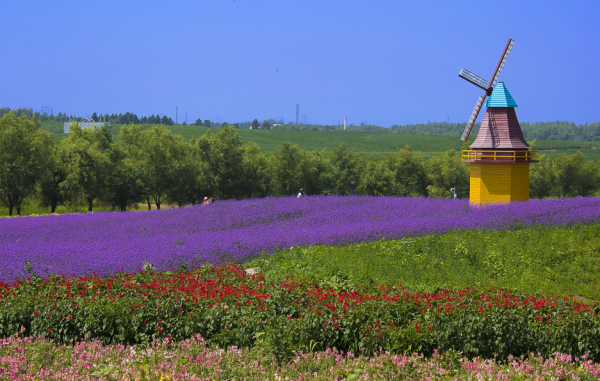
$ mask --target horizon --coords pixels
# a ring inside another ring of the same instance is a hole
[[[386,1],[374,4],[357,1],[282,3],[271,1],[252,2],[239,0],[207,4],[186,1],[166,7],[158,3],[131,2],[108,7],[101,2],[52,4],[39,1],[9,3],[3,8],[10,18],[0,25],[0,31],[11,39],[10,51],[0,63],[0,69],[7,75],[0,97],[0,105],[12,108],[25,107],[40,112],[42,106],[50,107],[55,115],[59,112],[85,117],[98,113],[134,113],[140,117],[158,114],[190,124],[197,119],[234,123],[281,118],[287,123],[296,121],[296,103],[300,103],[299,122],[311,124],[343,125],[344,116],[353,125],[365,124],[383,126],[467,121],[482,90],[457,76],[463,67],[489,80],[509,36],[516,41],[499,81],[504,82],[518,105],[517,114],[521,123],[568,121],[579,125],[600,121],[594,90],[600,83],[600,73],[594,68],[599,57],[600,35],[595,29],[600,3],[594,1],[527,3],[508,1],[498,10],[496,5],[464,1],[459,6],[443,2],[408,4]]]

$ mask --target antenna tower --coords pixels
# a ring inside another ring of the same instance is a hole
[[[299,122],[299,105],[297,102],[296,107],[296,124],[300,123]]]

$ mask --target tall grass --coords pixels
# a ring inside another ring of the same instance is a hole
[[[323,246],[298,247],[255,259],[244,265],[250,268],[259,268],[267,279],[278,280],[293,275],[298,279],[305,279],[326,285],[345,284],[402,284],[410,288],[432,291],[439,287],[474,285],[479,288],[495,287],[517,289],[527,293],[556,293],[568,296],[578,296],[600,301],[600,224],[585,225],[581,224],[566,228],[538,226],[524,230],[476,232],[472,231],[457,231],[442,235],[435,235],[350,245],[341,247]]]

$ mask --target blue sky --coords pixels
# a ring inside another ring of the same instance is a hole
[[[385,125],[443,121],[466,122],[482,90],[457,77],[462,66],[489,80],[509,37],[517,40],[500,80],[504,82],[518,104],[517,114],[521,122],[568,120],[578,124],[600,121],[600,64],[600,1],[323,1],[288,1],[232,0],[159,2],[155,1],[59,1],[11,1],[2,5],[3,20],[0,24],[3,46],[0,64],[3,80],[0,90],[0,106],[31,107],[36,111],[47,105],[57,112],[86,116],[94,112],[108,113],[133,112],[139,116],[160,113],[174,118],[178,106],[180,122],[197,118],[233,122],[282,117],[287,121],[295,121],[295,104],[300,103],[300,118],[312,123],[335,124],[347,117],[349,122]]]

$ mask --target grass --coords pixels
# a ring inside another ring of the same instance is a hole
[[[21,216],[30,215],[35,215],[50,214],[51,211],[50,207],[42,207],[38,205],[34,199],[29,199],[24,202],[21,211]],[[79,205],[68,206],[62,205],[58,205],[55,211],[56,214],[79,213],[85,213],[89,210],[87,206]],[[93,206],[93,212],[119,211],[119,210],[96,201]],[[128,208],[128,211],[133,210],[147,210],[147,204],[139,204],[132,208]],[[8,216],[8,208],[0,204],[0,216]],[[166,209],[170,207],[170,205],[161,204],[161,209]],[[152,203],[152,210],[156,210],[156,205]],[[16,209],[13,209],[13,215],[16,215]]]
[[[348,283],[353,284],[401,284],[409,288],[430,291],[450,286],[467,287],[472,284],[481,290],[490,286],[514,289],[529,293],[551,293],[600,300],[600,267],[600,224],[567,227],[536,227],[525,230],[476,232],[469,231],[369,243],[339,247],[300,247],[256,258],[243,266],[258,269],[268,280],[280,280],[292,275],[299,279],[320,283],[325,287]]]
[[[319,150],[326,149],[330,151],[341,144],[345,144],[347,148],[353,148],[358,152],[363,153],[367,160],[384,160],[387,156],[395,154],[399,149],[409,145],[414,151],[419,151],[425,160],[450,149],[460,150],[463,142],[456,136],[359,132],[325,131],[314,132],[310,131],[256,130],[242,129],[237,130],[241,140],[245,145],[251,140],[261,147],[262,151],[268,154],[280,147],[282,143],[289,141],[298,145],[301,150]],[[206,133],[208,128],[200,126],[184,125],[169,126],[174,134],[183,136],[187,142],[194,136],[198,137]],[[539,148],[588,145],[588,142],[582,142],[549,140],[547,141],[537,141]],[[55,139],[60,140],[68,135],[62,133],[62,122],[44,122],[41,128],[54,133]],[[600,159],[600,149],[594,150],[582,150],[584,161]],[[541,152],[553,160],[562,153],[573,154],[577,150],[569,149]],[[117,139],[121,126],[115,123],[112,127],[113,138]],[[215,133],[219,129],[211,127],[211,132]],[[474,141],[475,134],[469,140]],[[144,125],[145,129],[152,125]]]

